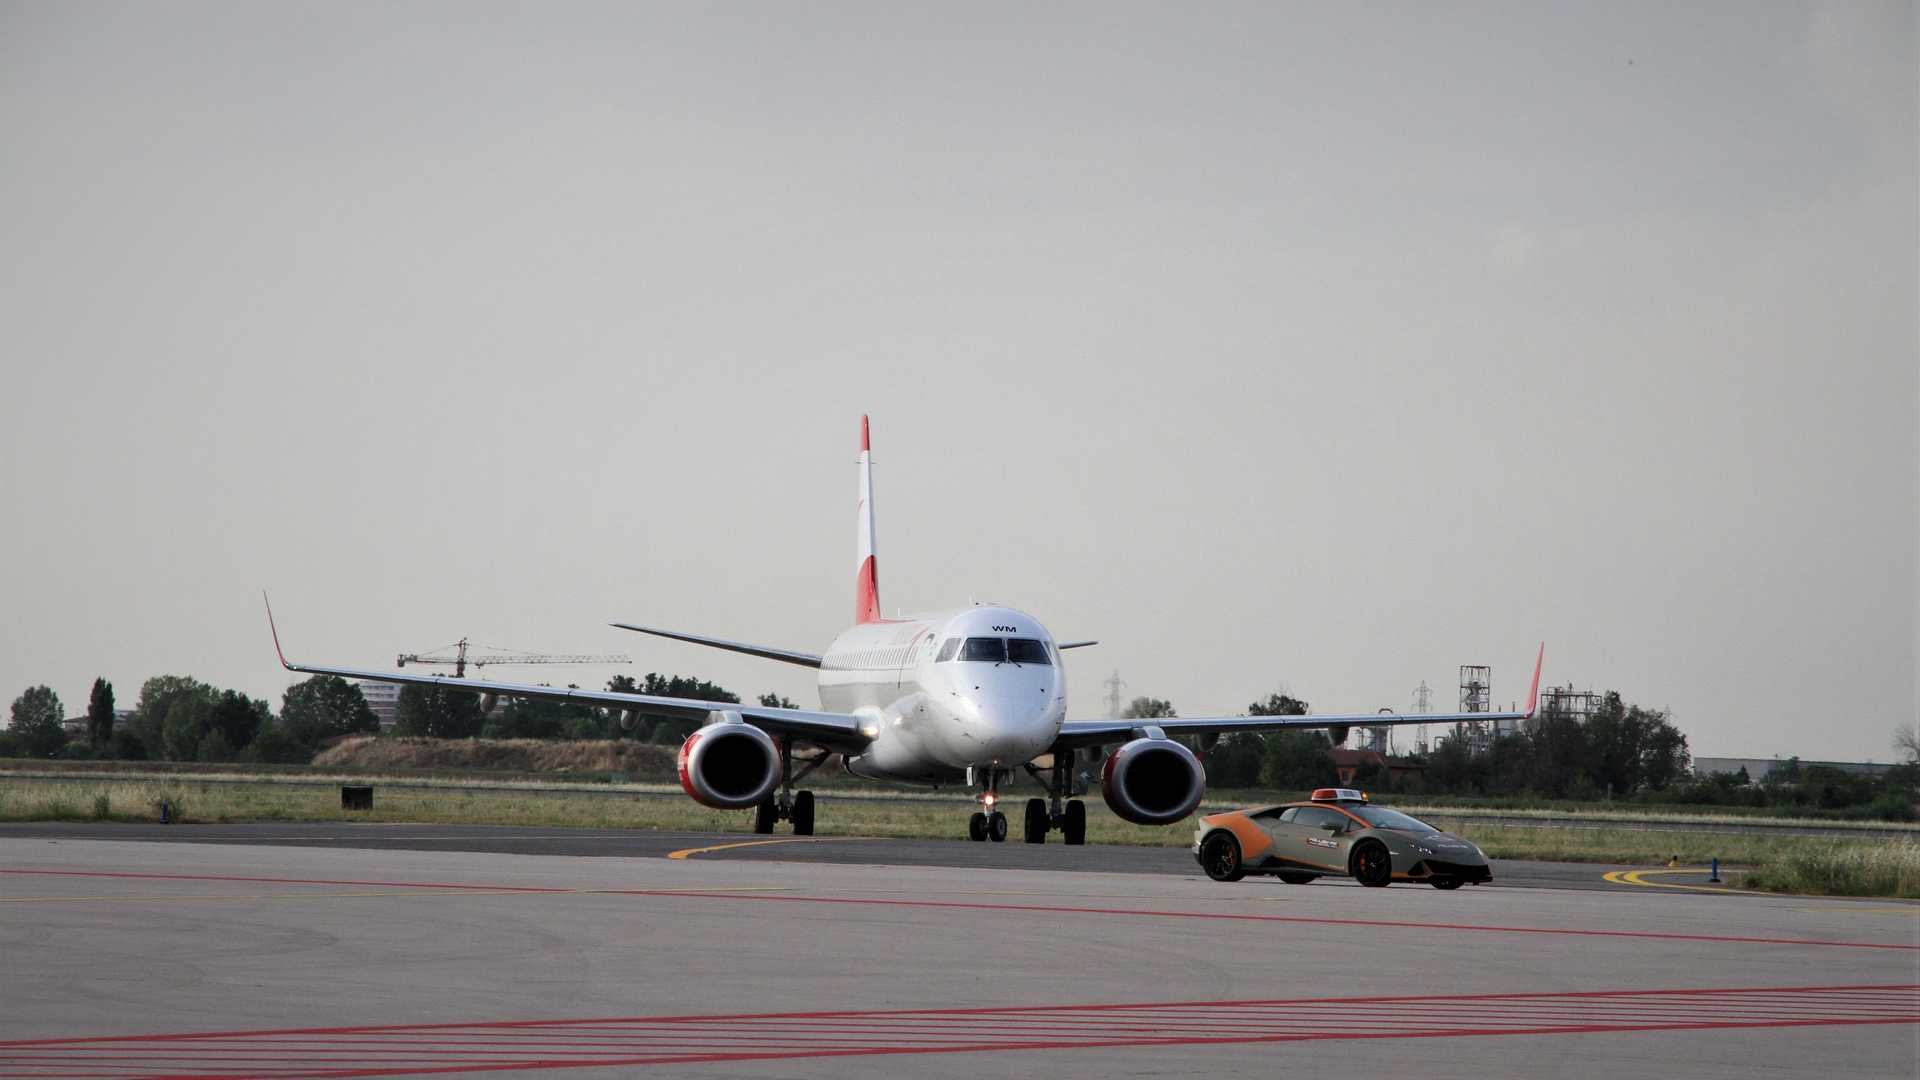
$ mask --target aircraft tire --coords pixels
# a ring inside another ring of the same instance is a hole
[[[1009,826],[1008,819],[1004,813],[996,811],[988,817],[988,836],[994,842],[1003,842],[1009,834]]]
[[[810,836],[814,834],[815,800],[812,792],[802,790],[795,795],[792,811],[793,834],[797,836]]]
[[[1037,798],[1028,799],[1025,811],[1023,837],[1027,844],[1044,844],[1049,827],[1048,816],[1044,800]]]
[[[770,834],[773,830],[778,815],[774,801],[770,798],[756,805],[754,809],[753,832],[757,834]]]
[[[968,823],[968,839],[977,842],[985,840],[987,835],[987,818],[984,813],[976,811],[970,817]]]
[[[1086,812],[1085,803],[1081,800],[1076,799],[1068,801],[1062,830],[1064,843],[1070,846],[1085,845],[1086,827]]]

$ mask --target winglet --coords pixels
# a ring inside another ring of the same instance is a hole
[[[1529,693],[1528,704],[1524,714],[1524,718],[1532,718],[1536,712],[1538,701],[1541,672],[1544,658],[1544,642],[1542,642],[1536,661],[1536,666]]]
[[[270,601],[264,588],[262,594],[276,653],[280,662],[284,668],[291,670],[292,666],[287,660],[281,647],[271,609]]]

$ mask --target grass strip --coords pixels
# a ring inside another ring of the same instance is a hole
[[[686,800],[635,796],[592,799],[503,788],[489,791],[378,790],[373,811],[344,811],[333,789],[272,783],[211,783],[177,777],[163,780],[42,781],[11,778],[0,783],[0,821],[97,821],[158,822],[163,799],[177,823],[270,822],[364,822],[567,827],[749,834],[749,815],[743,811],[715,811]],[[1904,839],[1837,839],[1760,834],[1649,832],[1629,829],[1536,827],[1451,822],[1443,812],[1428,818],[1477,842],[1491,858],[1649,865],[1675,858],[1699,865],[1716,858],[1724,865],[1747,867],[1742,880],[1748,888],[1804,894],[1920,898],[1920,842]],[[818,835],[955,840],[964,833],[965,803],[836,798],[822,808]],[[1139,827],[1116,818],[1098,799],[1088,802],[1089,843],[1184,847],[1192,841],[1193,822],[1163,827]]]

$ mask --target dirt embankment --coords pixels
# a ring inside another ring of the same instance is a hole
[[[675,748],[627,741],[572,741],[408,738],[366,736],[346,739],[321,751],[313,760],[315,766],[346,767],[369,770],[396,769],[500,770],[518,772],[625,773],[634,781],[672,781],[675,777]]]

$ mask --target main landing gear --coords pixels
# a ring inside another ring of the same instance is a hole
[[[1045,843],[1048,832],[1056,829],[1061,832],[1064,843],[1071,846],[1084,845],[1086,829],[1086,809],[1083,801],[1068,796],[1084,793],[1084,787],[1076,791],[1071,771],[1076,758],[1073,752],[1055,753],[1052,768],[1044,772],[1030,763],[1024,767],[1048,792],[1048,798],[1030,798],[1026,804],[1023,823],[1023,840],[1032,845]]]
[[[829,756],[824,750],[806,762],[798,772],[793,770],[792,740],[784,738],[777,740],[782,763],[781,785],[774,795],[754,807],[753,831],[757,834],[771,834],[777,821],[791,821],[795,836],[810,836],[814,834],[815,798],[810,790],[793,791],[792,785],[819,766]]]

